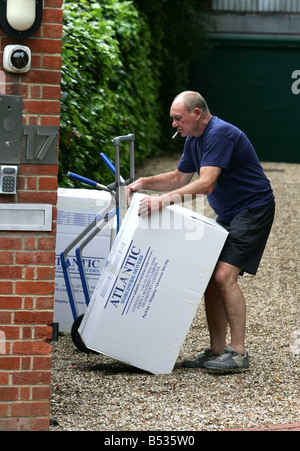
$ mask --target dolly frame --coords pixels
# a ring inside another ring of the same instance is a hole
[[[74,321],[78,318],[78,311],[75,297],[69,270],[68,253],[76,246],[75,252],[86,305],[88,306],[90,301],[90,294],[85,272],[84,265],[82,259],[82,254],[83,250],[90,241],[116,216],[117,220],[117,234],[122,223],[121,207],[122,199],[121,192],[125,185],[133,182],[135,174],[134,155],[134,149],[135,135],[131,134],[115,137],[112,141],[115,151],[115,164],[114,166],[104,153],[99,154],[103,160],[115,176],[115,183],[108,186],[102,185],[92,180],[71,172],[67,173],[69,177],[76,180],[89,185],[97,189],[106,191],[111,194],[111,200],[110,204],[97,213],[93,221],[79,234],[77,238],[70,243],[60,255],[64,279],[71,309]],[[129,141],[130,147],[130,178],[125,182],[120,174],[120,142]],[[115,238],[111,236],[111,241]]]

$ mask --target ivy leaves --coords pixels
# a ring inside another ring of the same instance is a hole
[[[153,134],[152,130],[158,129],[157,99],[159,76],[150,59],[151,34],[147,24],[130,1],[107,0],[103,2],[83,0],[79,3],[69,0],[64,0],[64,16],[61,111],[60,172],[60,186],[72,186],[77,185],[63,175],[70,170],[105,184],[112,182],[112,176],[100,160],[99,153],[103,152],[114,161],[114,151],[111,141],[114,137],[122,134],[135,133],[137,143],[136,162],[148,155],[158,138],[158,134]],[[129,149],[122,146],[121,160],[123,178],[128,176]]]

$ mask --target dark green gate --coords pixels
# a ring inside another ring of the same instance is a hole
[[[206,99],[213,114],[240,127],[250,138],[259,156],[262,161],[272,161],[300,163],[300,95],[292,93],[292,85],[297,86],[299,91],[300,85],[297,80],[292,78],[293,71],[300,71],[300,41],[260,39],[217,39],[210,54],[196,63],[192,75],[192,89],[199,91]]]

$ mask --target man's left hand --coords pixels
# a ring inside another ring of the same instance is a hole
[[[142,217],[148,215],[149,215],[154,212],[157,211],[161,210],[167,206],[170,205],[169,199],[168,197],[164,195],[160,196],[154,195],[156,196],[148,196],[144,198],[140,201],[138,214]]]

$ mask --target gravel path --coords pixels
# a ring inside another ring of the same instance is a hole
[[[239,429],[300,422],[299,370],[300,361],[299,280],[299,199],[300,165],[271,163],[264,163],[263,166],[272,184],[276,198],[277,209],[275,221],[259,271],[255,277],[247,275],[240,279],[242,288],[246,298],[248,311],[246,340],[251,366],[249,370],[239,374],[216,376],[197,370],[187,370],[180,367],[184,358],[194,356],[208,344],[208,336],[203,306],[201,302],[172,374],[167,375],[152,375],[101,355],[86,355],[79,352],[74,346],[68,334],[61,336],[58,341],[52,343],[53,357],[51,419],[59,424],[51,426],[51,431],[213,431],[233,428]],[[136,177],[170,170],[177,166],[178,157],[148,160],[136,173]],[[209,207],[205,203],[205,215],[215,217]]]

